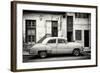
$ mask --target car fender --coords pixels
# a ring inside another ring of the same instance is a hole
[[[79,43],[75,42],[70,42],[72,43],[68,43],[68,44],[73,50],[77,48],[77,49],[81,49],[82,47],[83,46]]]
[[[48,54],[52,53],[51,47],[47,45],[45,46],[45,50],[46,50]]]

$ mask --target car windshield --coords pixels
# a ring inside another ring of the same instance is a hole
[[[42,43],[43,41],[44,40],[40,40],[35,43]]]

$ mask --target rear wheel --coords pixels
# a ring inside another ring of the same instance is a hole
[[[79,49],[75,49],[73,52],[73,55],[78,56],[80,55],[80,50]]]
[[[47,57],[47,52],[43,51],[41,51],[40,53],[39,51],[39,55],[42,59],[43,58]]]

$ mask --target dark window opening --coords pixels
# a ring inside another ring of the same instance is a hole
[[[89,47],[89,30],[84,30],[84,45],[85,47]]]

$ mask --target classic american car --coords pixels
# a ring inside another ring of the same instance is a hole
[[[31,47],[29,53],[32,55],[37,55],[42,58],[44,58],[48,56],[50,54],[72,54],[76,56],[78,56],[82,53],[84,48],[83,47],[82,45],[76,42],[67,42],[67,39],[62,37],[49,37],[45,39],[40,43],[37,43],[33,46]]]

